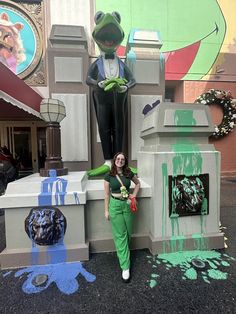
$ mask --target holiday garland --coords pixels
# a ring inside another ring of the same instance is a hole
[[[221,90],[210,89],[208,92],[204,93],[197,98],[195,102],[198,103],[204,104],[206,105],[217,104],[222,108],[223,112],[223,117],[221,123],[217,126],[215,126],[215,130],[213,134],[212,133],[212,137],[217,138],[221,138],[233,131],[236,121],[236,99],[233,99],[233,98],[230,92],[226,92]]]

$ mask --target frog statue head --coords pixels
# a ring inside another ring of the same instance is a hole
[[[116,51],[116,50],[123,40],[124,38],[124,32],[120,25],[121,18],[119,13],[117,12],[107,13],[105,14],[101,11],[100,11],[96,13],[94,18],[96,25],[93,31],[92,36],[95,41],[102,52],[108,53],[112,53]]]

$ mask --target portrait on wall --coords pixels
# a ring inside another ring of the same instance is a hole
[[[4,64],[13,72],[21,78],[27,80],[30,85],[36,85],[45,83],[45,79],[43,61],[43,44],[42,39],[43,29],[41,16],[39,17],[42,13],[41,3],[33,4],[28,4],[23,2],[19,4],[17,4],[12,1],[0,1],[0,61]],[[30,78],[33,73],[34,79]]]

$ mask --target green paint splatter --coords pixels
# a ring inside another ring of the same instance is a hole
[[[220,270],[219,267],[229,267],[230,265],[229,261],[236,261],[236,259],[229,256],[213,250],[212,251],[197,250],[193,251],[186,251],[169,253],[165,253],[161,254],[156,257],[156,263],[159,259],[160,264],[161,262],[169,272],[172,268],[179,267],[183,274],[181,279],[188,280],[196,280],[200,276],[206,283],[210,284],[212,279],[217,280],[223,280],[227,279],[228,275],[227,273]],[[204,270],[196,269],[192,264],[192,259],[199,259],[205,262],[205,266]],[[153,287],[157,285],[156,280],[150,279],[150,287]],[[156,278],[160,275],[151,273],[151,278]]]
[[[210,284],[210,281],[209,281],[207,276],[203,275],[205,276],[202,276],[203,280],[207,283]]]
[[[224,253],[223,256],[231,260],[236,261],[236,259],[233,257],[229,256],[229,255]]]
[[[216,263],[209,261],[210,268],[211,266],[213,270],[214,269],[217,269],[217,265],[214,264]]]
[[[153,279],[151,279],[149,284],[150,288],[154,288],[157,284],[157,281]]]
[[[213,269],[212,269],[208,270],[208,272],[209,277],[211,277],[213,279],[219,280],[223,280],[227,279],[227,276],[228,274],[219,270]]]
[[[189,268],[189,270],[188,268],[184,274],[184,276],[188,279],[192,280],[196,280],[197,278],[197,273],[195,269],[193,268]]]

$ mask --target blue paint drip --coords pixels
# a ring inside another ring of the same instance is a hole
[[[56,170],[53,169],[49,171],[49,174],[51,176],[42,181],[41,188],[41,192],[38,197],[38,204],[39,206],[52,205],[53,187],[55,187],[55,201],[56,205],[64,205],[65,203],[65,198],[67,185],[68,183],[66,179],[60,178],[56,176]]]
[[[36,265],[39,264],[39,250],[35,243],[32,240],[32,244],[31,259],[31,263],[32,265]]]
[[[56,176],[56,170],[53,169],[49,171],[49,173],[50,177],[45,179],[42,183],[41,189],[41,193],[39,196],[38,203],[39,201],[39,206],[46,205],[52,205],[52,198],[53,186],[55,186],[55,197],[56,205],[64,205],[65,203],[65,198],[67,185],[68,183],[66,179],[60,178]],[[47,260],[49,264],[53,264],[66,262],[67,258],[66,257],[66,248],[63,242],[62,238],[56,245],[48,246],[47,251]]]
[[[48,246],[47,251],[47,263],[50,264],[62,263],[66,262],[67,258],[66,249],[66,247],[62,241],[60,241],[62,242],[51,246]]]
[[[60,291],[68,295],[75,293],[79,288],[79,284],[76,278],[80,273],[88,282],[93,282],[96,280],[96,276],[95,276],[84,269],[81,262],[74,263],[70,263],[52,264],[40,266],[34,266],[25,268],[20,270],[16,272],[15,277],[19,277],[24,274],[28,274],[27,279],[24,283],[22,287],[23,291],[28,294],[37,293],[47,289],[51,283],[55,282],[55,283]],[[35,287],[32,283],[33,278],[40,274],[44,274],[48,276],[48,280],[45,285],[46,286],[41,286]]]
[[[140,29],[136,29],[134,28],[130,30],[129,38],[128,39],[128,43],[133,44],[134,42],[134,36],[135,32],[136,32]]]
[[[79,197],[77,192],[73,192],[74,197],[75,199],[75,203],[79,205],[80,203]]]
[[[136,61],[136,56],[135,52],[131,49],[127,54],[127,60],[128,66],[132,73],[133,72],[135,71]]]

